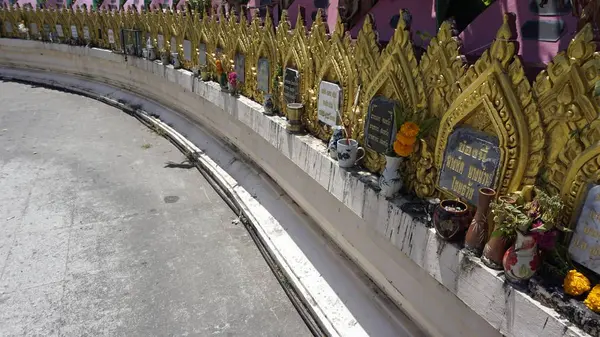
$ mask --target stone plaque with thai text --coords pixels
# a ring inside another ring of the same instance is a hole
[[[79,38],[77,28],[75,25],[72,25],[71,28],[71,36],[73,39],[77,39]]]
[[[283,92],[286,103],[297,103],[298,98],[299,76],[299,72],[296,70],[290,68],[286,68],[284,76],[284,83]]]
[[[113,30],[112,29],[108,29],[108,39],[110,44],[114,44],[115,43],[115,39]]]
[[[38,27],[36,23],[31,23],[30,26],[30,30],[32,35],[38,35],[39,33]]]
[[[12,33],[13,31],[12,25],[11,22],[6,21],[5,23],[4,21],[4,26],[6,33]]]
[[[395,102],[382,96],[377,96],[371,100],[365,122],[365,129],[364,133],[365,137],[365,146],[378,153],[384,154],[392,148],[392,144],[394,140],[394,136],[396,132],[396,128],[394,118],[394,110]]]
[[[320,122],[332,126],[338,125],[340,105],[342,93],[340,86],[334,83],[323,81],[322,80],[319,87],[318,102],[317,106],[318,112],[318,118]]]
[[[184,59],[187,61],[191,62],[192,60],[192,48],[191,41],[187,40],[184,40],[183,43]]]
[[[63,25],[57,24],[56,23],[55,27],[57,34],[57,36],[62,38],[63,36],[64,38],[64,32],[62,26]]]
[[[199,61],[199,65],[204,66],[208,65],[207,64],[206,45],[205,43],[200,43],[198,46],[198,53]]]
[[[245,83],[245,55],[241,53],[236,53],[234,63],[234,71],[236,72],[237,76],[237,81],[241,83]]]
[[[600,185],[593,185],[589,188],[576,225],[569,247],[569,252],[573,260],[577,262],[600,275]]]
[[[258,61],[257,85],[258,90],[267,93],[269,92],[269,60],[266,58],[260,58]]]
[[[88,26],[84,26],[83,29],[83,33],[85,41],[86,40],[90,40],[90,34]]]
[[[177,42],[175,37],[171,37],[170,44],[170,52],[173,53],[177,53],[178,51],[177,46]]]
[[[483,187],[495,188],[501,156],[498,138],[494,136],[466,127],[457,127],[449,137],[444,155],[444,159],[439,178],[439,186],[473,205],[477,205],[478,195],[478,190]]]
[[[157,34],[157,45],[159,50],[162,50],[164,47],[164,36],[159,34],[158,36]]]

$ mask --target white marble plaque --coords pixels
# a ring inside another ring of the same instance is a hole
[[[600,185],[592,185],[587,194],[576,225],[569,247],[569,251],[573,260],[593,271],[600,275]]]
[[[38,27],[36,23],[31,23],[30,26],[30,30],[32,35],[38,35],[39,33]]]
[[[86,25],[85,27],[84,25],[83,30],[84,39],[89,40],[91,39],[90,36],[89,28]]]
[[[58,24],[57,23],[55,27],[57,34],[57,36],[62,38],[63,36],[64,38],[64,32],[62,26],[63,25]]]
[[[74,25],[72,25],[71,28],[71,36],[73,39],[77,39],[79,37],[78,34],[77,27]]]
[[[187,61],[192,61],[192,48],[191,41],[187,40],[184,40],[183,43],[184,59]]]
[[[338,84],[328,82],[322,80],[319,87],[318,104],[318,120],[330,126],[334,126],[338,124],[338,117],[340,106],[342,91]]]
[[[172,37],[170,41],[170,45],[171,53],[177,53],[177,45],[176,38],[174,37]]]
[[[12,25],[11,22],[6,21],[4,24],[5,29],[6,33],[12,33],[13,31]]]
[[[158,35],[157,37],[157,41],[158,49],[160,50],[164,48],[164,36],[162,35]]]
[[[112,29],[108,29],[108,39],[110,44],[114,44],[115,42],[114,33]]]

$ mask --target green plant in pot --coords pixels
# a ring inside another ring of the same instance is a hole
[[[559,195],[551,196],[539,188],[533,188],[532,200],[524,200],[523,208],[512,205],[504,205],[503,209],[507,210],[506,215],[515,217],[503,221],[502,225],[495,231],[504,236],[516,234],[515,243],[505,253],[503,259],[503,265],[507,279],[512,282],[523,282],[529,280],[541,266],[542,252],[547,253],[554,251],[559,231],[567,231],[559,224],[564,206]],[[512,231],[515,225],[517,230]],[[513,221],[513,224],[506,224]]]
[[[490,211],[492,220],[495,226],[489,241],[485,245],[482,257],[482,260],[485,265],[493,269],[502,270],[502,260],[506,251],[514,241],[517,235],[517,231],[519,227],[525,227],[530,225],[531,220],[523,211],[521,207],[517,206],[512,202],[505,198],[500,198],[490,204]]]

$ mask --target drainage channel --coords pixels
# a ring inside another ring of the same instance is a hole
[[[314,319],[314,313],[307,307],[294,287],[290,285],[288,278],[282,271],[274,256],[270,252],[265,243],[256,232],[255,227],[249,219],[249,215],[245,212],[238,199],[214,173],[206,164],[195,150],[186,145],[186,141],[179,136],[167,125],[155,117],[150,116],[138,110],[134,110],[130,108],[122,107],[124,111],[134,116],[141,122],[151,129],[159,129],[163,131],[162,134],[187,157],[189,163],[195,165],[196,167],[206,180],[228,205],[239,218],[239,221],[243,224],[257,246],[260,252],[290,300],[304,321],[307,326],[315,337],[330,336],[325,327]]]

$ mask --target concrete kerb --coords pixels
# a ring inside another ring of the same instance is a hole
[[[142,101],[152,101],[129,92],[132,99],[127,101],[111,99],[109,95],[116,92],[127,93],[124,89],[110,88],[107,84],[94,83],[86,79],[18,69],[0,68],[0,79],[40,85],[86,96],[118,108],[136,117],[147,126],[162,129],[165,137],[172,141],[190,160],[194,162],[206,178],[217,184],[217,191],[240,217],[240,221],[244,223],[255,240],[269,264],[281,282],[280,275],[284,276],[292,289],[283,281],[282,286],[308,325],[315,335],[336,336],[369,336],[312,264],[283,228],[259,202],[230,175],[200,149],[171,127],[155,117],[153,111],[145,111],[136,107]],[[317,296],[334,297],[335,301],[328,306],[323,306],[316,300]],[[297,274],[297,269],[302,269],[303,278]],[[310,279],[310,285],[302,280]],[[306,278],[308,267],[310,276]],[[155,102],[150,102],[154,105],[161,106]]]

